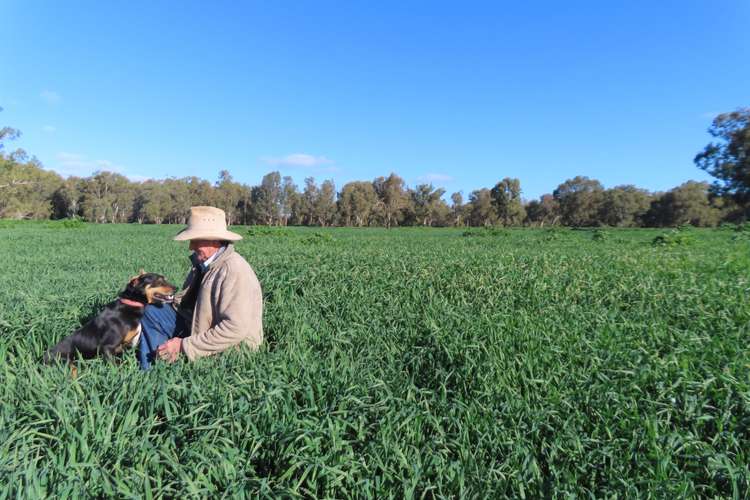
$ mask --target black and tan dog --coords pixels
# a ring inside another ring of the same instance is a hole
[[[176,287],[168,282],[163,275],[142,272],[130,280],[124,291],[120,293],[118,299],[106,305],[103,311],[46,352],[43,359],[44,363],[51,363],[57,360],[62,360],[71,363],[80,355],[84,359],[99,357],[110,359],[119,354],[126,348],[135,344],[140,333],[140,325],[146,304],[150,304],[171,302]]]

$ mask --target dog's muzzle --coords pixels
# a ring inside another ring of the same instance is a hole
[[[163,303],[170,303],[174,302],[174,294],[169,295],[165,295],[157,293],[153,294],[153,298]]]

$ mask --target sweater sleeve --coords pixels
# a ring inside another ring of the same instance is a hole
[[[253,344],[260,344],[260,337],[263,333],[254,331],[254,325],[259,324],[257,316],[262,314],[262,295],[259,283],[252,272],[236,271],[230,267],[220,279],[212,293],[215,306],[214,312],[215,318],[214,326],[203,332],[194,332],[182,342],[183,350],[191,361],[221,352],[250,338]]]

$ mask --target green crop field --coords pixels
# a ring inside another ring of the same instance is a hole
[[[246,237],[237,247],[255,269],[264,289],[266,345],[260,353],[234,352],[192,363],[159,364],[150,373],[140,373],[131,352],[122,363],[82,362],[75,380],[65,368],[39,365],[41,353],[114,298],[129,277],[142,267],[181,283],[188,267],[186,244],[170,241],[178,226],[88,225],[56,222],[0,224],[0,253],[4,265],[0,304],[0,497],[209,497],[222,496],[407,497],[684,497],[696,496],[747,497],[750,472],[750,237],[732,230],[628,230],[294,229],[234,228]]]

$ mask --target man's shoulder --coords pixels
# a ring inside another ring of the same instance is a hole
[[[222,264],[217,271],[217,275],[222,277],[223,280],[228,280],[234,283],[242,283],[247,285],[253,290],[261,290],[261,285],[253,269],[244,257],[235,252],[223,260]]]
[[[223,269],[230,272],[236,272],[249,271],[254,273],[251,266],[243,256],[237,252],[233,251],[228,255],[221,262],[217,262],[219,268]]]

